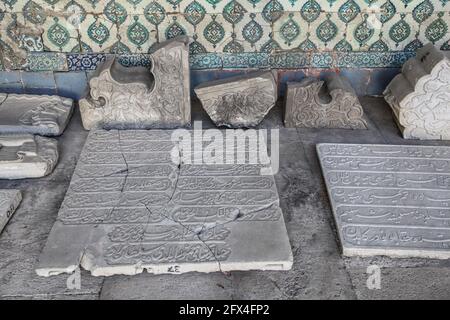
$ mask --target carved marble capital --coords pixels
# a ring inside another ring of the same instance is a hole
[[[0,179],[17,179],[42,177],[47,175],[52,172],[57,163],[58,159],[57,140],[34,135],[4,135],[0,136]]]
[[[364,115],[362,107],[353,89],[346,79],[334,73],[326,77],[324,81],[313,78],[306,78],[299,82],[287,82],[286,100],[285,104],[286,108],[284,122],[287,127],[328,128],[363,129],[367,129],[367,124]]]
[[[140,128],[144,129],[155,128],[173,128],[190,124],[190,86],[188,53],[189,55],[189,37],[179,37],[160,44],[150,56],[151,64],[150,70],[144,67],[124,67],[113,57],[107,60],[96,72],[89,81],[90,91],[86,98],[79,101],[80,109],[84,128],[89,130],[95,127],[123,129]]]
[[[384,92],[385,99],[390,106],[394,114],[397,123],[405,139],[427,139],[450,140],[450,62],[449,55],[436,49],[432,44],[428,44],[417,51],[416,57],[410,59],[403,65],[401,73],[393,79]]]
[[[274,74],[270,71],[259,71],[243,75],[205,83],[200,85],[195,88],[195,92],[212,121],[218,126],[226,126],[231,128],[252,127],[258,125],[275,104],[277,99],[277,83]]]
[[[57,96],[18,94],[12,94],[0,93],[0,133],[17,134],[21,134],[25,133],[36,134],[47,136],[56,136],[61,135],[70,119],[73,108],[73,99]]]

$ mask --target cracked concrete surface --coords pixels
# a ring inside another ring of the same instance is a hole
[[[275,177],[294,258],[293,268],[289,271],[254,271],[204,274],[190,273],[179,275],[154,275],[145,273],[134,276],[114,276],[106,278],[92,277],[87,272],[81,271],[81,290],[69,290],[66,286],[67,274],[48,278],[38,277],[33,271],[56,217],[87,134],[82,128],[78,111],[73,118],[69,126],[59,141],[61,160],[52,174],[40,179],[17,181],[0,181],[0,188],[15,188],[23,190],[24,200],[0,236],[0,299],[259,299],[420,299],[450,299],[450,261],[425,259],[393,259],[385,257],[363,258],[344,258],[340,255],[333,219],[315,150],[315,143],[326,142],[449,145],[448,141],[425,141],[403,140],[393,120],[388,105],[380,98],[367,97],[360,99],[368,119],[369,130],[359,131],[340,129],[285,129],[282,124],[282,107],[276,106],[258,127],[263,128],[280,128],[280,170]],[[381,290],[369,290],[366,286],[366,267],[374,263],[381,267]],[[204,120],[203,128],[215,128],[197,102],[193,104],[193,120]]]

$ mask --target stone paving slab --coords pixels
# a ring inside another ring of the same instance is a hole
[[[20,203],[22,199],[20,190],[5,190],[1,189],[0,192],[0,234],[3,229],[13,214]]]
[[[384,255],[395,257],[421,257],[443,259],[450,258],[450,147],[347,144],[325,144],[317,144],[317,149],[344,255],[351,256],[361,256]]]
[[[256,164],[187,164],[183,162],[161,161],[167,153],[180,154],[179,145],[170,140],[166,131],[108,131],[98,130],[89,135],[76,168],[69,188],[36,270],[39,275],[48,276],[65,272],[70,273],[80,265],[95,276],[107,276],[115,274],[133,275],[146,271],[153,273],[182,273],[192,271],[206,272],[240,270],[288,270],[292,265],[292,254],[279,202],[278,193],[273,175],[261,175],[262,168],[267,166]],[[130,157],[141,152],[147,154],[146,163],[127,162]]]

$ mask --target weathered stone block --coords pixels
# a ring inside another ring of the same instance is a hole
[[[397,123],[405,139],[431,139],[450,140],[450,61],[449,54],[440,51],[431,44],[428,44],[417,51],[416,57],[411,58],[403,65],[402,72],[393,79],[384,92],[385,99],[393,111]]]
[[[39,275],[48,276],[65,272],[70,273],[80,265],[96,276],[107,276],[117,274],[137,274],[146,270],[152,273],[182,273],[192,271],[206,272],[256,269],[269,270],[286,270],[292,267],[292,255],[280,205],[277,189],[273,175],[261,175],[262,168],[271,170],[270,164],[189,164],[184,160],[169,160],[171,154],[180,154],[180,144],[171,140],[171,131],[93,130],[89,135],[74,173],[69,188],[47,242],[36,271]],[[143,155],[141,160],[136,158],[137,153]]]
[[[36,134],[47,136],[56,136],[61,135],[70,119],[73,108],[73,99],[56,96],[19,94],[8,94],[0,93],[0,134],[10,133],[19,134],[25,133]]]
[[[12,179],[35,178],[45,176],[52,172],[58,161],[57,140],[38,136],[28,135],[2,135],[0,138],[0,179]]]
[[[318,144],[317,149],[344,256],[361,256],[384,255],[395,257],[416,257],[450,259],[450,147],[353,144]]]
[[[268,71],[259,71],[247,74],[209,82],[197,86],[194,90],[197,96],[201,101],[202,105],[214,123],[218,126],[226,126],[232,128],[253,127],[259,124],[270,110],[275,104],[277,99],[277,85],[275,73]]]
[[[114,128],[120,129],[145,128],[173,128],[190,124],[190,85],[188,56],[189,52],[189,37],[180,37],[162,43],[156,47],[154,53],[150,55],[151,65],[151,71],[144,67],[124,67],[114,58],[109,59],[99,67],[89,82],[90,90],[86,98],[79,101],[80,109],[84,128],[89,130],[96,127],[109,129]]]
[[[287,88],[285,106],[285,126],[290,127],[325,128],[366,129],[367,125],[361,105],[356,94],[348,81],[344,78],[334,73],[325,77],[324,81],[318,80],[314,78],[306,78],[299,82],[287,82]]]
[[[21,193],[19,190],[15,190],[11,189],[12,190],[1,189],[0,192],[0,233],[6,225],[9,220],[12,216],[19,205],[22,199]]]

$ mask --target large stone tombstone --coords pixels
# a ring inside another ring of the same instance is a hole
[[[49,276],[64,272],[70,273],[80,266],[88,270],[95,276],[107,276],[117,274],[137,274],[146,270],[151,273],[181,273],[193,271],[204,272],[242,270],[289,270],[292,265],[292,254],[280,204],[272,168],[269,162],[265,142],[260,139],[252,142],[242,138],[246,147],[241,148],[236,144],[222,153],[220,163],[197,163],[186,156],[190,148],[172,139],[173,130],[92,130],[87,139],[56,221],[52,229],[36,270],[39,275]],[[228,152],[239,159],[259,153],[261,161],[257,163],[235,161],[227,163]],[[193,137],[194,153],[190,154],[195,159],[198,154],[197,146],[204,144],[195,138],[199,131],[195,132],[182,129]]]
[[[83,125],[85,129],[100,128],[134,129],[141,128],[174,128],[190,124],[190,85],[188,56],[189,52],[189,37],[179,37],[160,44],[154,48],[154,53],[150,55],[151,63],[151,71],[144,67],[124,67],[114,57],[110,58],[100,67],[89,81],[90,89],[88,96],[79,102]]]
[[[326,76],[324,81],[309,77],[304,79],[300,82],[288,82],[287,87],[285,107],[286,109],[284,122],[287,127],[326,128],[367,129],[367,125],[361,105],[356,94],[348,81],[337,74],[333,73]]]
[[[450,63],[449,54],[440,51],[431,44],[428,44],[417,51],[416,57],[411,58],[403,65],[402,72],[393,79],[384,92],[385,99],[390,106],[394,114],[397,123],[405,139],[435,139],[450,140]]]
[[[0,189],[0,234],[14,213],[16,209],[19,205],[22,199],[21,191],[12,189],[9,190],[5,189]]]

